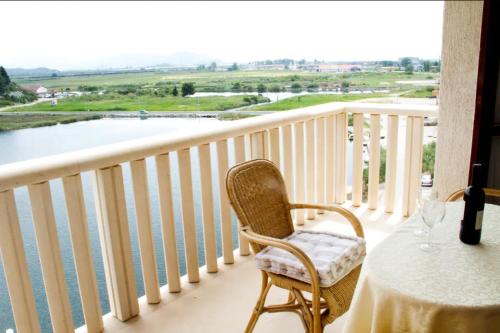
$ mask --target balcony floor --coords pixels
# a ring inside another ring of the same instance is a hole
[[[243,332],[257,298],[260,286],[260,273],[255,267],[252,256],[242,257],[235,254],[235,265],[225,265],[219,262],[219,273],[209,274],[201,269],[201,282],[196,284],[189,284],[183,277],[183,291],[178,294],[169,294],[165,287],[162,288],[162,302],[156,305],[148,305],[144,297],[140,298],[140,315],[126,322],[121,322],[109,314],[104,317],[105,332],[135,333],[142,332],[154,333],[159,332],[191,333],[222,332]],[[369,211],[365,205],[358,208],[351,207],[350,203],[343,205],[352,210],[361,219],[365,232],[367,241],[368,251],[390,233],[398,223],[405,219],[399,214],[386,214],[382,210]],[[305,332],[298,316],[290,313],[279,313],[277,314],[265,314],[260,317],[255,329],[254,333],[288,332],[293,333]],[[352,233],[350,226],[337,215],[329,213],[318,216],[316,220],[306,222],[305,228],[317,230],[333,230],[346,233]],[[273,287],[268,297],[268,304],[284,302],[287,296],[286,291]],[[344,315],[324,330],[329,333],[341,332],[346,315]],[[76,332],[86,332],[86,328],[82,327]]]

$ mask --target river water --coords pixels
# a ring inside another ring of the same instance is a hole
[[[342,95],[346,93],[339,91],[303,91],[299,92],[265,92],[260,95],[269,98],[270,102],[276,102],[280,100],[292,97],[307,95],[323,94]],[[257,95],[257,92],[197,92],[193,95],[189,96],[191,98],[211,96],[224,96],[251,95]],[[367,99],[371,94],[376,93],[388,93],[390,90],[382,89],[375,90],[351,91],[347,94],[362,94],[367,95]]]
[[[211,118],[152,118],[148,119],[128,118],[104,119],[45,127],[4,132],[0,132],[0,164],[3,164],[72,151],[165,133],[173,133],[193,129],[205,129],[219,126],[221,121]],[[15,195],[33,290],[43,332],[51,332],[50,316],[48,311],[32,221],[30,205],[26,186],[15,190]],[[50,182],[63,263],[67,282],[75,327],[84,325],[65,209],[62,181],[58,179]],[[96,272],[98,286],[103,313],[109,312],[109,307],[104,272],[97,228],[92,187],[91,172],[82,174],[90,237]],[[159,276],[161,285],[167,283],[162,247],[159,206],[155,164],[153,158],[146,159],[149,181],[153,230]],[[138,248],[138,242],[130,171],[129,164],[123,164],[124,183],[138,296],[144,295]],[[183,233],[181,223],[181,208],[177,160],[176,154],[172,152],[171,157],[174,210],[181,275],[186,274],[184,254]],[[202,223],[200,177],[197,150],[191,149],[196,226],[197,230],[199,262],[200,266],[205,264],[202,242]],[[14,327],[14,323],[2,266],[0,265],[0,332]],[[218,242],[218,256],[222,255],[220,245],[220,220],[218,208],[218,182],[216,152],[216,147],[212,143],[212,175],[216,230]],[[233,141],[228,139],[230,165],[234,165]],[[233,236],[235,249],[238,245],[235,226]],[[348,183],[350,183],[351,173],[348,167]],[[352,152],[350,144],[348,161]],[[233,225],[237,225],[234,216]]]
[[[39,128],[27,129],[5,132],[0,132],[0,164],[4,164],[29,159],[159,134],[175,132],[191,129],[205,129],[219,125],[220,121],[213,119],[191,118],[154,118],[145,120],[135,119],[105,119]],[[27,259],[37,307],[43,332],[51,332],[51,327],[37,251],[27,189],[23,187],[15,190],[16,199]],[[61,179],[50,182],[63,263],[70,296],[75,327],[83,326],[84,322],[81,308],[67,221]],[[99,243],[91,181],[91,173],[82,173],[90,236],[103,314],[109,312],[109,308],[101,252]],[[157,193],[156,172],[153,159],[147,159],[153,222],[153,231],[157,257],[158,270],[161,284],[167,284],[161,240],[160,217]],[[138,296],[144,295],[138,249],[138,245],[130,170],[128,164],[124,164],[124,179],[129,223],[137,286]],[[184,250],[179,198],[180,196],[176,153],[171,155],[174,206],[181,275],[185,274]],[[2,266],[0,265],[0,332],[4,332],[9,328],[15,328]],[[200,202],[201,195],[199,185],[200,180],[197,150],[191,151],[193,163],[192,163],[194,198],[196,203]],[[201,211],[200,205],[196,204],[195,209],[198,239],[202,240]],[[217,185],[216,159],[212,159],[214,194],[218,194]],[[203,246],[199,246],[200,265],[205,264]],[[220,240],[219,218],[216,213],[217,236]],[[214,195],[215,207],[218,207],[218,195]],[[234,158],[230,153],[230,164]],[[237,238],[235,233],[234,238],[236,247]],[[214,156],[217,151],[212,146]],[[221,256],[220,246],[217,254]],[[228,144],[232,149],[232,140]]]

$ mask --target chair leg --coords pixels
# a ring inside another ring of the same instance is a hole
[[[300,318],[304,327],[306,333],[311,333],[311,329],[312,317],[308,306],[306,303],[304,298],[302,294],[299,290],[293,289],[292,290],[292,291],[296,300],[296,301],[302,308],[300,312],[301,314],[301,318]]]
[[[293,289],[294,294],[298,303],[302,306],[303,322],[307,332],[310,333],[323,333],[324,328],[321,322],[321,300],[319,296],[313,296],[313,300],[310,302],[306,300],[300,290]]]
[[[323,329],[324,329],[323,325],[321,323],[321,303],[320,296],[318,295],[313,295],[312,300],[312,320],[313,318],[312,327],[312,332],[315,333],[323,333]]]
[[[260,315],[262,314],[265,303],[266,298],[268,293],[271,286],[267,274],[261,270],[262,276],[262,281],[261,292],[258,300],[248,323],[244,332],[247,333],[251,333],[253,330]]]

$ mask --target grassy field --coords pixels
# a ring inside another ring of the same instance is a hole
[[[112,89],[119,86],[128,85],[138,86],[147,88],[180,86],[184,82],[195,82],[196,90],[202,92],[227,91],[234,90],[234,84],[239,83],[244,91],[256,90],[258,84],[264,84],[267,89],[286,89],[296,82],[304,89],[321,89],[346,82],[352,87],[400,88],[404,86],[396,81],[429,80],[438,78],[439,73],[424,73],[416,72],[412,74],[406,74],[402,72],[392,72],[388,73],[374,72],[332,73],[282,70],[284,71],[245,71],[223,72],[199,72],[195,71],[189,72],[146,72],[122,74],[98,75],[88,75],[36,78],[13,78],[19,84],[31,84],[36,83],[52,89],[65,89],[76,90],[80,86],[94,86],[104,89]]]
[[[305,95],[284,99],[277,102],[268,104],[255,106],[250,108],[250,110],[257,111],[282,111],[305,107],[326,103],[333,102],[345,102],[358,100],[363,99],[371,98],[386,97],[388,94],[348,94],[344,95],[322,94],[315,95]]]
[[[407,92],[403,93],[400,95],[401,97],[416,98],[428,98],[432,97],[432,91],[435,89],[432,87],[425,87],[427,88],[418,89],[414,89]]]
[[[20,115],[12,114],[0,114],[0,131],[5,131],[21,129],[56,125],[57,124],[65,124],[80,121],[92,120],[102,118],[98,115],[88,115],[84,116],[68,115],[53,115],[39,114],[41,115],[33,114],[18,114]]]
[[[137,111],[143,109],[150,111],[221,111],[251,105],[252,103],[248,101],[248,97],[239,95],[227,97],[218,96],[202,97],[186,97],[188,98],[170,96],[162,97],[140,96],[127,96],[91,95],[79,97],[60,99],[57,106],[51,106],[50,102],[37,104],[32,106],[16,108],[15,111],[29,112],[36,111]],[[259,103],[269,100],[261,96],[256,96]]]

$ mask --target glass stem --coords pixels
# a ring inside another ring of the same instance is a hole
[[[428,238],[427,241],[428,246],[430,247],[431,245],[431,234],[432,228],[429,227],[427,238]]]

